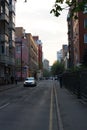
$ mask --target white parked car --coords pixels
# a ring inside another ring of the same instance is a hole
[[[34,77],[27,77],[25,80],[23,85],[25,86],[23,87],[35,86],[37,85],[37,83]]]

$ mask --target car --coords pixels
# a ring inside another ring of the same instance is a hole
[[[27,77],[25,80],[23,85],[25,86],[23,87],[35,86],[37,85],[37,83],[34,77]]]

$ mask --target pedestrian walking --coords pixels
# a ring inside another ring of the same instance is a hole
[[[18,80],[17,75],[15,78],[15,84],[17,84]]]
[[[61,74],[57,77],[59,77],[60,87],[61,89],[62,87],[62,74]]]
[[[12,85],[14,82],[14,78],[15,77],[11,76],[11,81]]]

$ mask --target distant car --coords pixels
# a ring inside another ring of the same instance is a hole
[[[23,87],[35,86],[37,85],[36,81],[34,77],[27,77],[25,80],[23,85],[25,86]]]

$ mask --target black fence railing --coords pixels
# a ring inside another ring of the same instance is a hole
[[[70,72],[64,73],[62,77],[62,79],[64,87],[65,87],[71,91],[75,94],[76,94],[78,98],[83,98],[81,99],[87,100],[87,70],[83,71],[73,72],[72,73]]]

